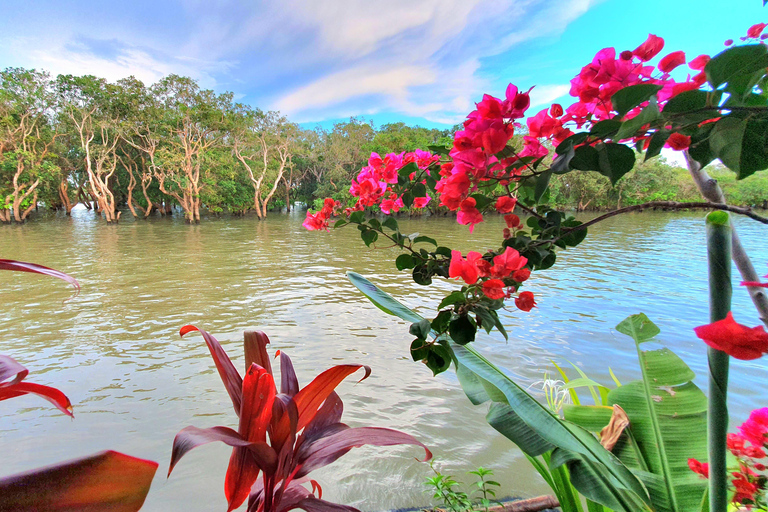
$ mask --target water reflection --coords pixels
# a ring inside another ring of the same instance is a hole
[[[428,369],[409,360],[407,324],[381,314],[346,281],[346,270],[359,272],[422,313],[432,315],[441,295],[454,285],[441,281],[432,288],[419,287],[390,263],[397,254],[391,247],[364,248],[355,229],[342,229],[328,234],[303,231],[300,215],[276,216],[263,223],[252,219],[217,219],[192,227],[169,217],[107,226],[85,211],[75,211],[72,219],[61,217],[19,226],[0,226],[3,257],[37,262],[69,272],[81,281],[82,292],[66,303],[72,292],[62,283],[32,275],[0,273],[4,307],[0,312],[0,352],[15,357],[33,371],[34,381],[63,388],[75,405],[76,421],[70,421],[31,397],[1,403],[0,433],[6,474],[110,448],[161,462],[145,511],[225,509],[223,477],[230,452],[223,446],[206,446],[185,458],[168,481],[163,476],[174,434],[185,426],[236,425],[236,419],[202,340],[193,334],[179,339],[178,328],[190,322],[215,333],[241,368],[241,331],[252,326],[268,331],[274,346],[291,354],[302,385],[332,364],[347,362],[371,365],[374,374],[362,384],[344,383],[341,388],[348,424],[386,426],[405,430],[428,444],[445,470],[457,476],[480,465],[494,469],[506,493],[532,495],[547,491],[519,452],[484,423],[485,407],[471,407],[450,373],[434,379]],[[600,382],[610,383],[608,366],[624,381],[639,376],[632,342],[612,329],[624,316],[643,311],[662,328],[662,339],[699,373],[697,382],[704,387],[706,367],[703,346],[692,335],[691,327],[707,322],[706,264],[703,215],[678,215],[650,212],[613,218],[594,227],[580,248],[560,253],[554,270],[533,275],[529,287],[536,292],[540,307],[527,314],[509,310],[501,313],[511,339],[484,335],[476,343],[526,386],[540,380],[553,361],[572,361]],[[328,499],[375,510],[428,504],[422,481],[430,474],[427,466],[415,463],[416,448],[360,448],[316,474]],[[401,219],[402,230],[427,234],[463,250],[494,245],[502,220],[493,218],[478,226],[473,237],[449,219]],[[734,362],[731,410],[739,423],[751,408],[765,405],[757,382],[765,382],[768,372],[765,361]],[[768,260],[763,226],[737,219],[744,243],[757,264]],[[733,306],[738,320],[756,326],[757,320],[744,290],[736,290]]]

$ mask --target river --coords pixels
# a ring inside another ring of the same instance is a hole
[[[201,225],[185,225],[179,217],[105,224],[88,211],[75,209],[72,219],[60,216],[0,228],[0,257],[35,262],[64,271],[79,279],[83,290],[75,297],[64,282],[30,274],[1,272],[0,351],[30,368],[30,381],[59,387],[74,403],[75,417],[72,421],[34,396],[0,402],[1,476],[111,448],[161,463],[143,511],[226,511],[222,482],[231,449],[219,443],[192,450],[165,479],[174,434],[188,425],[238,427],[235,415],[201,336],[192,333],[180,339],[178,329],[190,323],[215,334],[242,372],[242,330],[252,326],[268,332],[272,345],[292,356],[301,385],[335,363],[357,363],[372,366],[372,376],[358,385],[352,377],[338,388],[345,405],[344,421],[352,426],[381,426],[402,429],[426,443],[435,455],[436,467],[464,482],[474,481],[465,473],[481,465],[494,471],[503,495],[531,496],[549,492],[518,450],[484,422],[486,406],[472,407],[450,371],[435,378],[425,366],[410,361],[408,325],[375,309],[346,279],[348,269],[362,274],[420,313],[432,317],[440,298],[457,284],[446,282],[423,288],[394,268],[395,249],[364,247],[354,227],[323,233],[305,231],[301,226],[303,214],[275,215],[262,223],[253,218],[205,219]],[[534,392],[554,362],[578,364],[590,377],[610,385],[609,366],[623,382],[640,376],[633,343],[613,328],[629,314],[644,312],[663,330],[660,338],[692,367],[702,388],[706,386],[705,346],[693,336],[692,328],[708,322],[706,256],[703,214],[646,212],[612,218],[594,227],[580,247],[560,252],[554,268],[534,274],[525,288],[535,292],[539,306],[528,314],[512,308],[501,315],[511,339],[481,334],[475,346]],[[424,454],[416,447],[363,447],[311,475],[323,485],[324,498],[372,511],[427,505],[433,502],[423,483],[432,473],[427,465],[414,460]],[[403,232],[422,232],[463,251],[494,246],[502,226],[501,218],[489,218],[471,234],[448,218],[399,220]],[[730,394],[733,429],[755,408],[766,406],[767,361],[733,361]],[[748,219],[735,219],[742,239],[761,275],[767,261],[766,227]],[[760,323],[745,291],[735,277],[734,309],[736,320],[752,326]]]

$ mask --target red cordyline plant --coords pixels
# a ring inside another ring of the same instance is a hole
[[[298,508],[311,512],[336,510],[355,511],[353,507],[328,502],[320,499],[322,491],[318,483],[306,477],[313,470],[333,462],[353,448],[368,445],[387,446],[401,444],[413,444],[423,447],[428,461],[432,454],[423,444],[408,434],[391,429],[367,427],[352,428],[340,422],[343,409],[342,401],[334,390],[341,381],[362,368],[366,371],[362,381],[370,375],[370,367],[363,365],[337,365],[320,374],[306,386],[300,389],[290,358],[279,350],[281,372],[280,393],[276,389],[270,361],[266,349],[269,339],[262,331],[245,331],[246,375],[242,378],[218,341],[207,332],[189,324],[179,331],[182,336],[191,331],[197,331],[202,334],[239,418],[239,431],[220,426],[204,429],[188,427],[179,432],[174,440],[168,475],[183,455],[193,448],[214,441],[221,441],[233,448],[225,480],[225,492],[229,511],[241,506],[248,497],[248,512],[280,512]],[[304,487],[304,483],[311,484],[311,490]]]

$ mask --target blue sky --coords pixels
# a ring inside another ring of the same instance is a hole
[[[396,121],[444,128],[462,120],[485,91],[500,97],[509,81],[524,89],[537,85],[532,94],[533,110],[558,98],[567,104],[568,81],[603,47],[614,46],[619,50],[636,48],[651,32],[666,39],[665,52],[681,49],[690,57],[722,50],[724,40],[744,35],[749,25],[768,20],[768,12],[759,0],[714,1],[652,0],[641,2],[618,0],[341,0],[195,0],[183,1],[3,0],[0,21],[0,68],[15,66],[44,69],[52,73],[92,74],[114,80],[133,74],[148,84],[171,72],[194,77],[202,87],[234,92],[237,100],[264,109],[279,110],[303,125],[325,124],[352,116],[362,116],[379,124]]]

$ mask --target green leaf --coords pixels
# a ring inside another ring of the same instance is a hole
[[[576,147],[574,156],[570,162],[570,167],[574,169],[589,171],[595,171],[600,172],[600,165],[597,150],[591,146],[581,146],[577,148]]]
[[[648,104],[637,116],[622,123],[621,127],[613,138],[615,140],[622,140],[633,136],[643,125],[651,123],[660,118],[660,114],[657,101],[655,97],[651,97]]]
[[[370,245],[376,241],[378,237],[378,233],[376,231],[369,229],[365,229],[367,230],[361,231],[361,237],[365,244],[370,247]]]
[[[622,126],[622,122],[617,119],[606,119],[593,125],[589,132],[591,136],[602,139],[613,136]]]
[[[707,483],[689,470],[687,462],[688,458],[706,460],[707,444],[706,396],[692,381],[694,374],[680,358],[667,349],[642,352],[640,344],[652,340],[660,331],[644,314],[630,316],[617,326],[617,330],[634,339],[644,380],[630,382],[611,391],[608,395],[609,404],[620,404],[630,419],[630,437],[616,445],[614,451],[627,466],[633,467],[648,489],[655,509],[660,512],[681,512],[699,509]]]
[[[615,185],[617,181],[634,167],[635,159],[635,155],[633,150],[623,144],[611,143],[597,144],[596,149],[598,156],[599,168],[599,172],[609,178],[611,183]]]
[[[685,91],[669,99],[664,108],[663,112],[665,116],[669,114],[676,114],[688,112],[692,110],[702,109],[708,106],[709,93],[707,91],[697,90],[692,90],[690,91]]]
[[[373,218],[369,219],[368,224],[372,229],[379,230],[381,229],[381,223],[377,220],[379,219],[377,219]]]
[[[409,254],[400,254],[396,259],[395,263],[398,270],[410,269],[414,267],[416,264],[413,257]]]
[[[541,200],[548,188],[551,177],[553,173],[552,167],[537,176],[535,181],[534,198],[537,203]]]
[[[446,310],[440,312],[431,323],[432,329],[434,332],[439,333],[445,332],[448,329],[448,325],[453,315],[450,310]]]
[[[448,348],[439,344],[431,345],[426,364],[432,370],[434,375],[436,375],[445,371],[450,367],[451,359],[451,354]]]
[[[434,239],[427,236],[418,236],[413,239],[413,243],[428,243],[433,245],[437,248],[437,243]]]
[[[630,110],[647,101],[655,94],[662,89],[662,86],[653,84],[637,84],[622,89],[616,92],[611,98],[613,109],[617,111],[619,117],[625,116]]]
[[[646,152],[645,161],[658,155],[659,155],[666,142],[670,135],[671,135],[672,131],[667,129],[660,129],[655,132],[651,138],[648,148]]]
[[[362,211],[357,211],[350,214],[349,218],[349,222],[354,223],[360,224],[364,222],[365,220],[365,213]]]
[[[432,275],[434,275],[429,269],[428,265],[421,264],[415,266],[412,273],[412,277],[417,284],[425,286],[432,284]]]
[[[418,172],[419,170],[418,166],[415,162],[411,162],[403,167],[398,171],[398,175],[407,178],[409,177],[411,173]]]
[[[743,139],[740,172],[736,178],[741,179],[749,176],[755,172],[761,170],[768,168],[768,119],[762,118],[750,118],[747,123]]]
[[[347,272],[347,276],[351,283],[361,291],[374,305],[387,314],[396,316],[411,323],[416,323],[424,319],[424,318],[408,308],[365,278],[357,273],[351,272]]]
[[[573,145],[569,143],[567,150],[563,153],[558,155],[551,164],[550,169],[552,173],[560,175],[565,174],[571,170],[570,166],[570,162],[575,155],[575,151]]]
[[[574,468],[576,472],[589,471],[590,475],[599,475],[599,478],[574,478],[574,484],[584,496],[602,503],[609,501],[615,511],[636,512],[649,509],[641,497],[648,500],[644,487],[629,470],[618,462],[611,453],[604,449],[593,435],[577,426],[556,418],[543,406],[471,347],[451,344],[460,383],[474,403],[481,398],[487,397],[495,402],[505,403],[510,406],[516,417],[544,441],[570,454],[559,463],[582,459],[584,463]]]
[[[660,333],[660,329],[643,313],[639,313],[626,318],[615,327],[617,331],[634,339],[637,344],[643,343],[651,340]]]
[[[476,193],[469,196],[476,200],[476,207],[478,210],[482,210],[491,204],[494,200],[493,198],[489,197],[484,194]]]
[[[448,155],[451,149],[447,147],[442,145],[428,145],[427,148],[431,153],[435,154],[444,155]]]
[[[443,299],[439,305],[437,309],[441,310],[448,306],[453,305],[457,303],[461,303],[466,302],[466,298],[463,292],[459,291],[454,291]]]
[[[755,73],[768,67],[768,52],[763,44],[755,44],[753,45],[736,46],[727,49],[714,57],[707,63],[705,70],[708,80],[713,89],[717,89],[722,85],[726,83],[740,82],[743,77],[750,77]]]
[[[566,153],[569,149],[569,147],[574,147],[585,142],[589,135],[589,132],[579,132],[570,136],[560,143],[556,148],[556,153],[559,155]]]
[[[333,226],[335,230],[336,229],[339,228],[349,223],[347,220],[343,219],[340,219],[336,221]]]
[[[726,116],[718,121],[712,130],[710,137],[710,146],[714,155],[721,160],[724,165],[741,177],[741,166],[742,148],[744,136],[747,125],[747,120],[738,118],[733,116]]]
[[[453,320],[449,324],[449,335],[458,345],[464,345],[475,340],[477,328],[474,321],[468,315],[463,315]]]
[[[431,329],[431,324],[429,320],[424,319],[410,325],[409,332],[410,334],[420,339],[425,340],[427,339],[430,333]]]
[[[395,218],[390,216],[387,216],[382,224],[382,226],[386,227],[392,230],[393,231],[397,231],[398,229],[398,224]]]
[[[415,198],[422,198],[426,196],[427,194],[426,188],[425,184],[421,183],[417,183],[412,187],[411,191]]]
[[[411,343],[410,351],[413,361],[422,361],[428,358],[429,351],[429,347],[424,339],[416,339]]]
[[[404,206],[410,208],[413,204],[414,200],[414,196],[410,191],[406,191],[402,196],[402,199]]]

